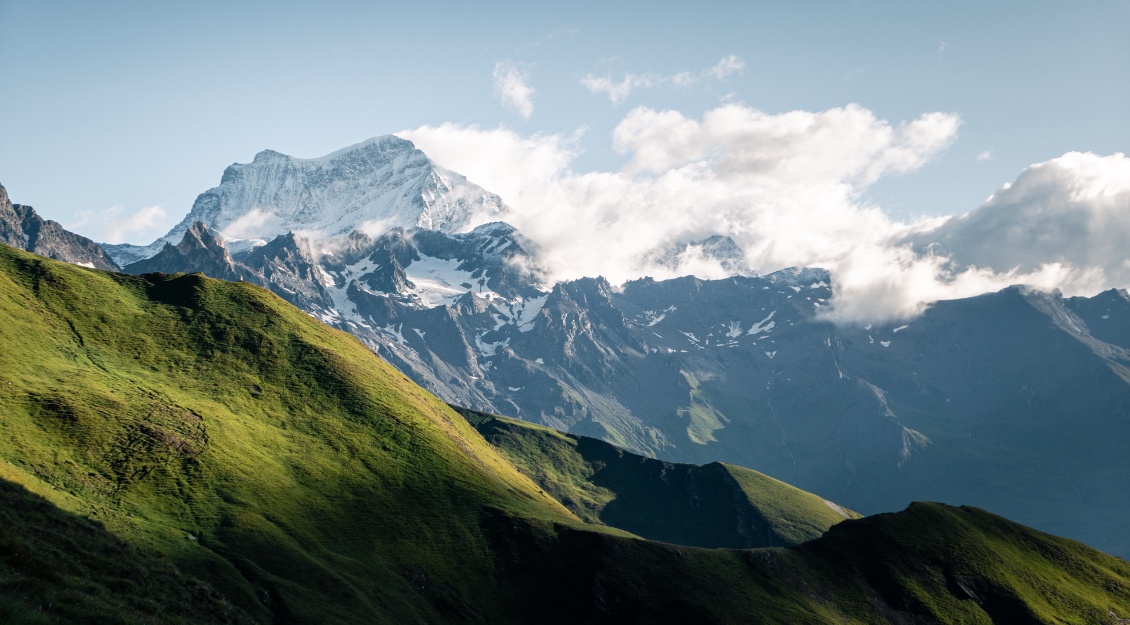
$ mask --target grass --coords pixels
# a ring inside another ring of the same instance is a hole
[[[456,408],[503,456],[584,521],[613,526],[649,539],[694,546],[744,548],[793,545],[819,537],[833,524],[859,515],[806,492],[749,469],[717,463],[703,466],[667,463],[635,454],[596,439],[568,434],[523,421]]]
[[[133,625],[142,623],[189,624],[204,621],[216,623],[250,623],[252,619],[224,599],[208,584],[185,575],[162,559],[134,547],[105,530],[100,523],[65,512],[12,482],[0,479],[0,524],[4,529],[0,536],[0,623],[51,623],[60,620],[70,623]]]
[[[489,556],[475,519],[491,510],[551,522],[570,522],[574,516],[513,468],[444,405],[379,360],[352,337],[324,326],[263,289],[191,275],[133,277],[90,271],[4,249],[0,257],[0,419],[0,457],[12,464],[9,476],[68,512],[97,517],[113,532],[170,557],[188,572],[211,579],[222,592],[259,620],[281,610],[301,620],[337,615],[346,622],[370,610],[412,618],[429,618],[429,609],[419,612],[409,571],[420,571],[466,595],[487,591],[490,579],[464,577],[467,565],[482,569]]]
[[[803,531],[780,523],[798,516],[818,526],[821,500],[728,465],[679,466],[640,459],[605,444],[497,420],[495,427],[518,446],[494,448],[464,419],[376,357],[351,336],[326,327],[261,288],[189,275],[130,277],[84,269],[0,247],[0,621],[20,623],[94,622],[119,623],[239,622],[280,623],[761,623],[1006,622],[1016,614],[1040,623],[1102,622],[1111,613],[1130,615],[1130,570],[1125,562],[975,510],[924,505],[896,514],[838,523],[821,538],[787,549],[704,549],[638,539],[676,521],[684,535],[716,530],[684,522],[709,507],[705,520],[760,519],[782,538]]]

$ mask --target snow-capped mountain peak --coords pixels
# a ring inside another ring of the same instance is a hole
[[[395,227],[432,229],[448,233],[459,232],[498,218],[506,209],[500,198],[468,181],[464,176],[438,166],[410,142],[392,134],[371,139],[318,158],[300,159],[267,149],[257,154],[251,163],[230,165],[224,172],[220,185],[199,195],[188,215],[167,234],[149,246],[110,246],[110,254],[127,263],[156,254],[166,242],[176,244],[193,223],[204,222],[230,240],[248,241],[243,247],[293,231],[302,231],[311,237],[334,236],[357,230],[378,234]],[[232,243],[233,251],[242,247]]]

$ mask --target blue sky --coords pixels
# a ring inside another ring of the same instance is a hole
[[[630,166],[641,148],[614,144],[612,133],[637,111],[672,111],[691,121],[729,104],[773,116],[797,110],[817,113],[854,104],[894,128],[936,111],[959,123],[955,131],[904,171],[896,167],[850,190],[853,207],[877,208],[894,220],[967,213],[1030,166],[1075,151],[1111,155],[1130,146],[1130,2],[859,2],[569,3],[553,7],[506,3],[232,2],[0,2],[0,84],[0,180],[15,201],[34,205],[40,213],[93,238],[148,243],[185,215],[197,194],[217,184],[224,167],[268,148],[299,157],[316,157],[376,135],[450,123],[464,129],[506,130],[514,137],[569,138],[569,172],[614,172]],[[531,96],[521,105],[504,102],[494,76],[509,69]],[[616,101],[589,85],[638,84]],[[504,179],[477,180],[509,200]],[[425,151],[443,154],[442,137],[432,136]]]

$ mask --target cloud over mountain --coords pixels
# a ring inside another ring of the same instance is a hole
[[[860,106],[770,114],[739,104],[725,104],[695,119],[676,111],[637,107],[625,116],[612,133],[612,146],[626,158],[622,170],[579,172],[571,168],[579,151],[574,137],[560,134],[524,136],[508,129],[448,124],[422,127],[401,133],[440,163],[497,192],[514,210],[505,217],[538,246],[553,279],[603,275],[614,283],[644,275],[667,278],[682,269],[653,265],[654,249],[718,234],[729,236],[745,251],[747,266],[761,273],[789,266],[822,266],[836,275],[836,315],[847,322],[913,316],[931,301],[972,295],[1019,283],[1080,293],[1127,284],[1130,272],[1118,246],[1130,233],[1130,166],[1124,155],[1071,154],[1032,167],[967,216],[904,222],[895,220],[863,196],[871,184],[883,177],[920,169],[955,140],[961,120],[956,114],[933,112],[907,122],[891,123]],[[704,277],[719,277],[724,271],[699,265],[694,268]]]
[[[1003,186],[981,206],[967,214],[949,219],[936,230],[909,238],[921,245],[932,245],[935,252],[949,256],[962,265],[983,267],[999,272],[1013,271],[1034,272],[1051,262],[1100,273],[1111,281],[1125,285],[1130,282],[1130,262],[1127,258],[1127,242],[1130,238],[1130,160],[1123,153],[1104,157],[1089,153],[1072,152],[1055,159],[1033,165],[1023,171],[1014,182]]]

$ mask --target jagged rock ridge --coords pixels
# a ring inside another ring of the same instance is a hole
[[[0,243],[51,258],[75,264],[104,270],[117,271],[119,267],[105,252],[101,246],[91,240],[66,230],[57,222],[43,219],[29,206],[11,203],[5,188],[0,184]]]

